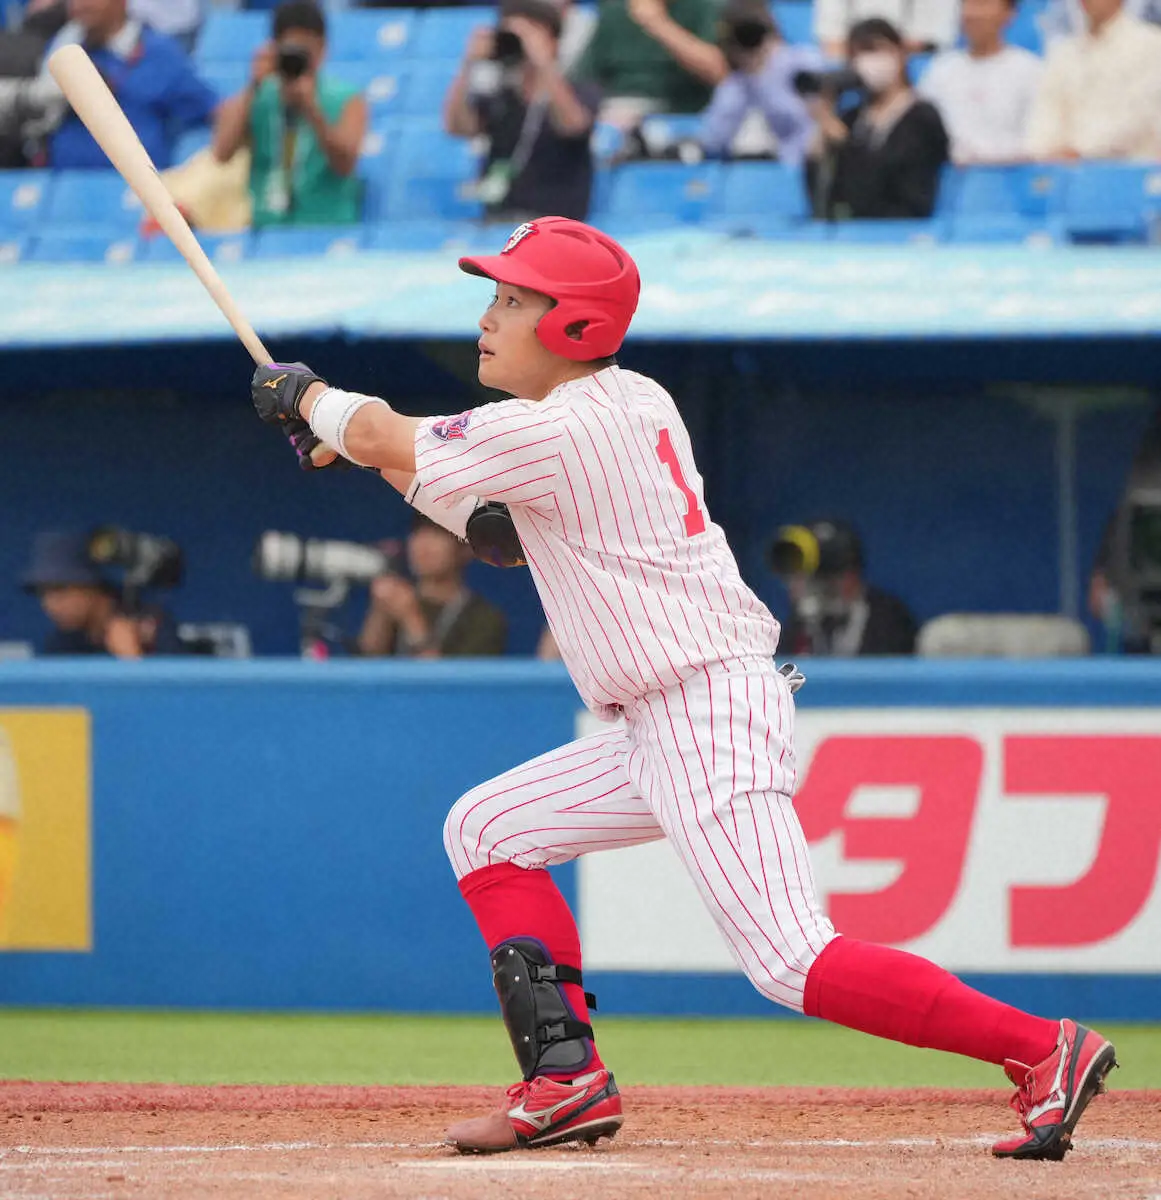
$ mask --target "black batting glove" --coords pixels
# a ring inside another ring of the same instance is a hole
[[[287,364],[273,363],[257,367],[254,372],[251,387],[254,406],[259,416],[265,423],[283,425],[291,421],[301,420],[300,404],[303,396],[312,383],[326,383],[303,362]]]
[[[806,681],[806,677],[794,662],[789,662],[777,669],[785,678],[793,696],[799,691]]]
[[[283,425],[282,429],[296,453],[300,468],[306,471],[315,471],[332,467],[344,469],[351,465],[345,458],[336,454],[328,461],[318,463],[312,457],[312,452],[322,444],[304,420],[299,418],[290,420]]]

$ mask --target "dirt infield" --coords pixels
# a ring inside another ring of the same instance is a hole
[[[0,1083],[0,1200],[8,1196],[65,1198],[326,1197],[512,1198],[526,1196],[587,1197],[809,1197],[813,1200],[945,1200],[1097,1198],[1161,1200],[1161,1092],[1115,1092],[1094,1102],[1078,1131],[1077,1147],[1062,1164],[999,1162],[986,1149],[992,1138],[1015,1128],[1001,1091],[863,1091],[832,1089],[633,1088],[626,1091],[627,1124],[615,1142],[480,1158],[461,1158],[439,1144],[448,1121],[493,1106],[498,1093],[485,1089],[413,1088],[194,1087]]]

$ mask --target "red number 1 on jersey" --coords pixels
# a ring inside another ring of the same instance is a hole
[[[680,465],[667,428],[662,428],[660,432],[656,450],[661,461],[668,467],[675,485],[685,496],[687,503],[687,510],[683,517],[687,536],[691,537],[704,532],[706,527],[704,514],[697,505],[697,497],[687,484],[682,474]]]

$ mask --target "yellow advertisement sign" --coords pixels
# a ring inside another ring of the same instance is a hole
[[[79,709],[0,709],[0,950],[86,951],[91,949],[90,723],[87,711]]]

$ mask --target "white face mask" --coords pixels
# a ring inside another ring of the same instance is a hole
[[[860,53],[852,59],[852,67],[872,94],[880,94],[895,84],[899,77],[899,59],[893,52],[886,50],[877,50]]]

